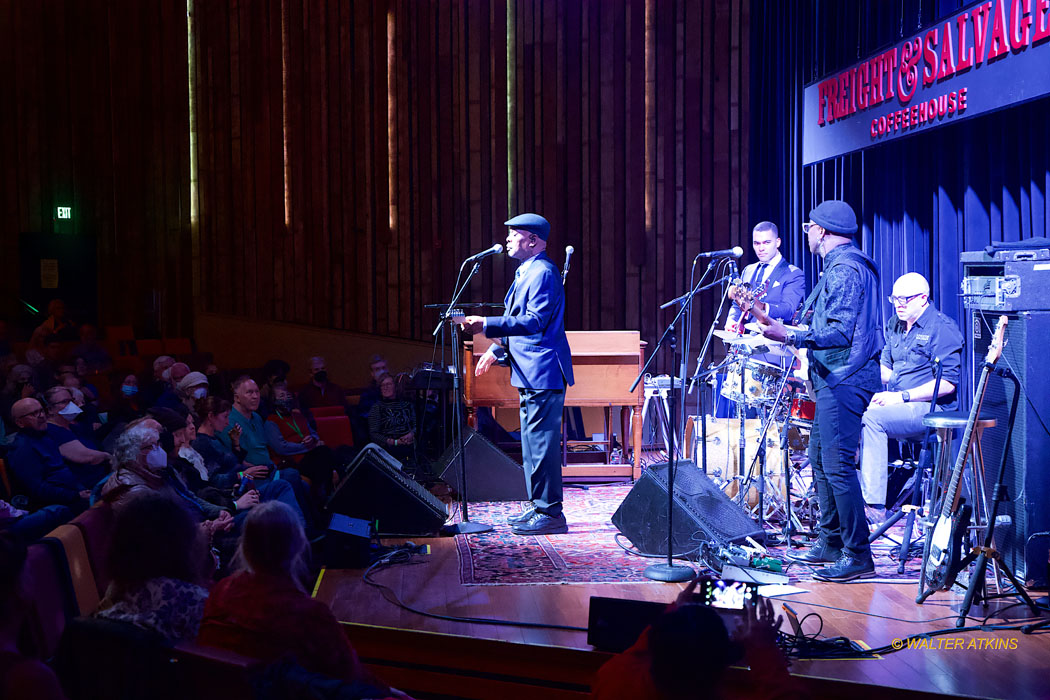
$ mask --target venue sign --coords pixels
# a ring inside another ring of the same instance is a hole
[[[1050,0],[985,0],[957,13],[923,31],[805,88],[803,111],[803,161],[806,165],[1050,94]]]

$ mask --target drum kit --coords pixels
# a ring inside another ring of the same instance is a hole
[[[727,345],[727,358],[710,372],[721,374],[720,394],[735,407],[735,419],[715,419],[707,425],[707,446],[709,458],[718,466],[708,471],[727,494],[761,523],[780,520],[787,536],[809,531],[816,518],[815,503],[806,452],[815,413],[815,405],[808,382],[797,374],[795,354],[790,347],[763,337],[756,324],[748,323],[739,332],[716,330],[715,335]],[[700,440],[698,424],[692,433]],[[739,432],[739,439],[735,439],[733,432]]]

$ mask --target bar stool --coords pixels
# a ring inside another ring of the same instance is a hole
[[[939,514],[932,511],[938,491],[943,492],[948,486],[947,480],[954,466],[952,458],[952,444],[955,429],[965,429],[969,419],[968,412],[959,411],[932,412],[923,418],[923,426],[935,428],[938,438],[938,453],[929,489],[926,512],[928,520],[927,537]],[[974,423],[974,437],[962,478],[972,502],[973,516],[969,529],[974,532],[983,532],[988,526],[988,503],[986,493],[985,473],[981,443],[984,430],[995,427],[997,421],[992,418],[983,419],[979,418]],[[999,593],[999,573],[997,565],[993,560],[996,589]]]

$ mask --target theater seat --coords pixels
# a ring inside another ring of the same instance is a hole
[[[29,546],[23,576],[23,584],[26,597],[26,616],[19,637],[19,647],[24,652],[48,662],[55,654],[67,622],[75,616],[76,602],[61,545],[56,539],[46,539]]]
[[[135,341],[136,350],[136,354],[140,356],[159,356],[165,354],[163,341],[159,339],[139,339]]]
[[[353,446],[354,442],[353,433],[349,418],[344,415],[335,416],[319,417],[315,415],[318,436],[325,444],[333,448],[343,446]]]
[[[82,513],[70,523],[81,530],[99,597],[104,597],[107,588],[111,580],[108,564],[109,545],[111,540],[114,523],[114,512],[111,506],[105,503],[100,503]]]
[[[346,414],[345,409],[340,406],[320,406],[309,409],[311,414],[315,418],[345,416]]]
[[[76,604],[76,614],[88,615],[96,610],[100,601],[100,597],[85,542],[81,530],[72,524],[63,524],[48,533],[47,538],[55,540],[59,543],[63,552]]]
[[[164,353],[171,356],[182,355],[188,355],[193,353],[192,343],[189,338],[167,338],[163,340]]]

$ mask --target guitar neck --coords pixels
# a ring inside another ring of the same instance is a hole
[[[957,496],[961,480],[961,476],[971,445],[974,427],[982,405],[987,383],[987,379],[993,366],[986,362],[983,368],[964,432],[960,448],[945,495],[941,511],[942,517],[948,517],[951,513],[952,508]]]

